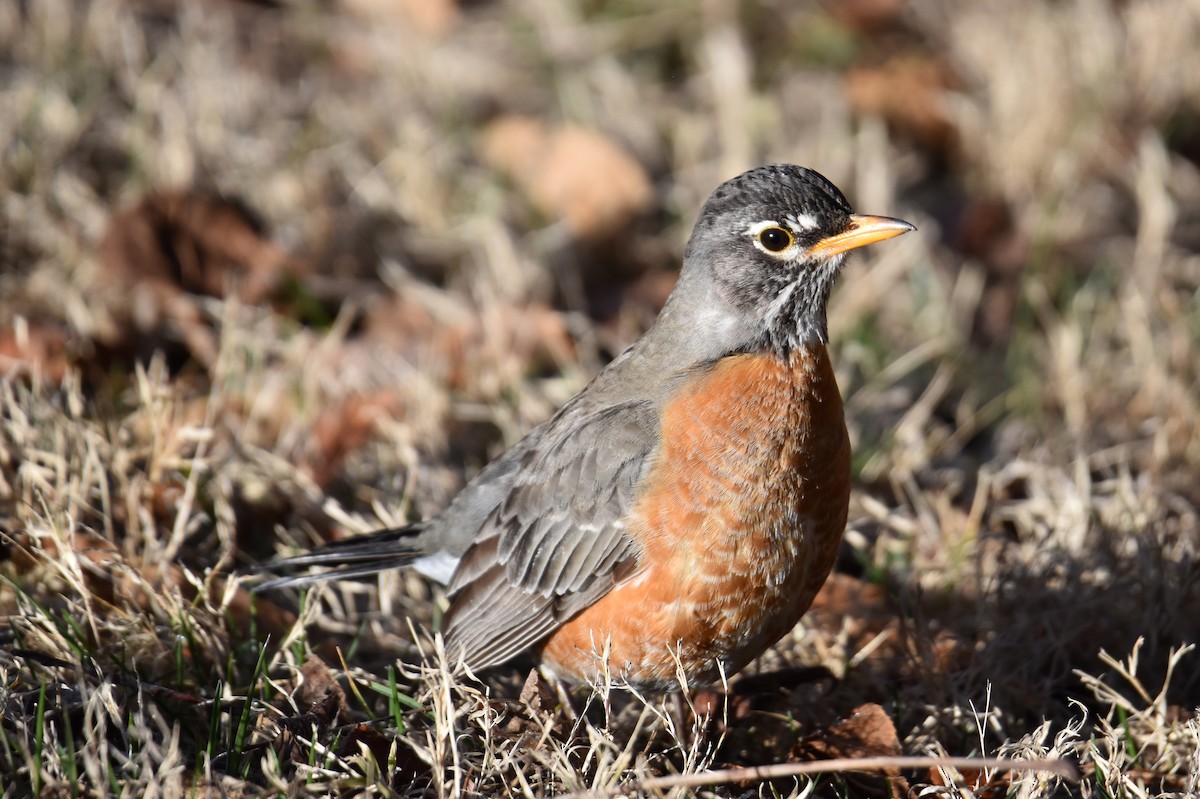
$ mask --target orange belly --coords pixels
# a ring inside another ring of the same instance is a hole
[[[542,660],[562,677],[593,680],[604,671],[633,683],[671,688],[680,665],[691,682],[709,682],[738,670],[789,631],[807,609],[831,569],[846,521],[850,478],[850,452],[840,395],[825,347],[818,346],[785,358],[763,355],[730,356],[688,382],[663,411],[661,451],[643,495],[628,522],[630,534],[643,545],[643,569],[556,631],[543,645]]]

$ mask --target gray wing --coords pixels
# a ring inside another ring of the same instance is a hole
[[[539,641],[601,597],[639,568],[640,548],[626,533],[624,521],[635,501],[636,491],[651,465],[659,444],[659,413],[647,402],[617,404],[551,427],[525,452],[510,491],[490,514],[471,547],[464,553],[450,586],[451,605],[446,622],[448,651],[477,670],[499,664]]]

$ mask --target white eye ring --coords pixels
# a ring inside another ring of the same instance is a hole
[[[788,260],[795,256],[798,249],[795,233],[790,229],[790,225],[784,225],[774,220],[764,220],[753,224],[748,227],[746,233],[750,238],[755,247],[769,256],[782,260]],[[763,234],[772,230],[779,230],[787,236],[787,245],[779,249],[772,249],[763,242]]]

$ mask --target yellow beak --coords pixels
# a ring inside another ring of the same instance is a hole
[[[808,255],[815,259],[823,259],[915,230],[915,226],[902,220],[888,217],[852,214],[850,218],[850,225],[842,232],[824,239],[809,249]]]

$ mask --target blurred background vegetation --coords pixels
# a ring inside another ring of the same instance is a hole
[[[554,759],[518,739],[505,752],[539,791],[583,789],[670,769],[831,756],[809,745],[865,701],[886,707],[890,739],[846,751],[1064,752],[1084,763],[1083,787],[1030,781],[1020,791],[1147,795],[1195,790],[1200,776],[1200,673],[1191,654],[1167,678],[1172,655],[1200,635],[1200,5],[1199,0],[853,0],[821,2],[686,0],[243,0],[11,0],[0,5],[0,605],[9,622],[0,647],[5,797],[70,782],[70,762],[93,791],[210,784],[222,773],[247,792],[271,779],[233,764],[233,739],[184,735],[181,771],[151,746],[189,716],[143,684],[194,695],[205,731],[253,719],[264,742],[270,713],[239,716],[238,696],[279,697],[256,664],[289,674],[311,653],[351,646],[365,675],[421,660],[404,617],[434,623],[430,588],[413,576],[333,589],[299,608],[286,597],[253,601],[228,575],[283,549],[436,513],[476,470],[555,409],[648,326],[671,288],[695,213],[714,186],[748,167],[781,160],[811,166],[838,183],[858,210],[910,219],[920,231],[864,253],[845,273],[830,310],[834,355],[855,449],[855,498],[840,566],[810,616],[755,669],[821,665],[837,677],[834,687],[765,680],[706,761],[649,761],[607,772],[571,759],[569,735]],[[445,725],[388,728],[420,760],[379,777],[395,790],[458,792],[442,768],[453,761],[483,795],[511,789],[509,767],[438,749],[439,736],[480,731],[450,711]],[[74,712],[136,750],[116,769],[96,741],[61,740]],[[437,677],[410,678],[413,697]]]

